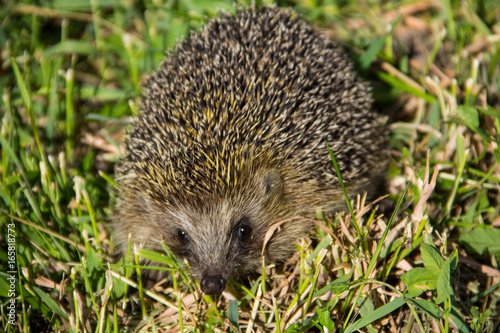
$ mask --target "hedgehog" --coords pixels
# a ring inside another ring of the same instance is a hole
[[[129,241],[147,249],[161,251],[164,243],[177,258],[187,260],[192,274],[205,294],[221,294],[228,281],[253,272],[262,265],[263,256],[266,263],[282,263],[296,251],[295,243],[310,233],[314,225],[310,217],[319,210],[333,211],[343,206],[345,199],[328,150],[327,144],[336,158],[345,185],[350,194],[373,190],[383,177],[385,161],[385,141],[383,124],[372,106],[371,90],[368,84],[357,76],[343,48],[312,27],[291,10],[265,6],[260,8],[237,9],[235,15],[221,13],[170,51],[158,70],[144,81],[145,94],[140,100],[140,113],[126,134],[124,156],[117,166],[118,197],[115,209],[116,238],[125,248]]]

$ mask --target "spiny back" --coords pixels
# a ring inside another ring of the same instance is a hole
[[[282,9],[265,7],[259,10],[240,10],[236,16],[222,15],[179,45],[145,85],[147,92],[141,107],[141,114],[128,136],[126,160],[122,164],[120,173],[126,174],[133,169],[150,193],[160,199],[229,193],[244,185],[246,176],[258,167],[279,168],[285,165],[289,170],[300,170],[297,182],[312,180],[333,186],[336,180],[325,145],[326,140],[338,159],[343,176],[348,180],[365,175],[378,162],[377,156],[383,140],[376,122],[376,115],[371,112],[371,101],[369,87],[357,78],[340,47],[317,32],[291,12]]]

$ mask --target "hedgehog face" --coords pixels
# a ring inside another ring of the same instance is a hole
[[[172,249],[175,254],[188,260],[192,269],[192,275],[200,281],[201,289],[207,294],[219,294],[224,290],[226,281],[242,272],[258,266],[259,251],[263,240],[256,232],[258,227],[253,219],[246,215],[225,220],[224,213],[218,216],[208,216],[200,217],[204,222],[190,220],[192,221],[183,224],[184,229],[176,228],[171,236],[176,244]],[[207,224],[211,227],[206,228]]]
[[[241,197],[229,196],[219,199],[216,195],[205,203],[177,209],[176,222],[173,227],[169,227],[168,234],[163,237],[169,247],[176,256],[187,259],[192,269],[192,274],[200,282],[201,288],[206,294],[220,294],[224,289],[227,281],[245,272],[255,270],[260,264],[260,258],[265,235],[273,221],[274,217],[269,214],[270,206],[280,199],[282,187],[279,175],[275,170],[266,172],[248,187]]]

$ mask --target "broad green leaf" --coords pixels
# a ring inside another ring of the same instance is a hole
[[[426,268],[421,267],[417,267],[412,269],[402,276],[402,281],[407,287],[407,297],[413,298],[418,296],[422,293],[428,290],[432,290],[436,289],[438,274]]]
[[[429,115],[428,124],[434,128],[438,130],[441,124],[441,115],[440,106],[438,101],[437,101],[433,103],[432,103],[429,109]]]
[[[458,251],[456,248],[452,253],[446,260],[445,264],[449,264],[450,269],[452,274],[453,274],[458,266]]]
[[[327,309],[317,308],[315,310],[318,316],[318,320],[320,324],[328,329],[328,332],[333,332],[335,329],[335,324],[332,320],[330,316],[331,316],[331,312]]]
[[[443,266],[439,274],[437,282],[437,296],[436,303],[439,304],[447,300],[451,300],[453,295],[454,295],[452,286],[451,285],[451,275],[456,267],[458,259],[458,253],[456,249],[452,255],[448,258]]]
[[[462,123],[472,130],[480,135],[486,140],[491,140],[487,132],[480,127],[479,113],[477,108],[467,105],[460,105],[457,109],[457,113],[458,117]]]
[[[468,127],[474,130],[478,128],[479,126],[479,117],[477,109],[474,107],[466,105],[461,105],[457,107],[457,114],[460,120]]]
[[[460,238],[460,242],[466,247],[473,252],[481,255],[485,254],[496,255],[500,255],[500,229],[496,228],[474,228]]]
[[[442,257],[438,250],[432,245],[422,242],[420,246],[424,266],[432,272],[439,274],[443,265],[444,265],[445,261]]]
[[[87,262],[87,268],[90,275],[94,275],[97,270],[99,267],[99,260],[98,256],[96,252],[93,248],[89,246],[88,248],[87,259],[86,264]]]
[[[237,329],[239,329],[239,318],[238,301],[234,300],[229,300],[228,317],[231,324]]]
[[[127,289],[127,284],[123,281],[122,280],[117,278],[113,278],[113,287],[112,291],[114,295],[114,297],[119,298],[123,297],[124,294]]]

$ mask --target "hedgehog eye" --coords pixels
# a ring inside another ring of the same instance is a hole
[[[249,235],[251,230],[251,228],[247,225],[240,225],[238,228],[238,237],[243,238]]]
[[[188,240],[188,236],[186,232],[182,230],[178,230],[178,236],[180,240],[184,242]]]

